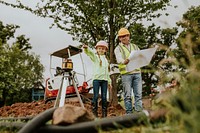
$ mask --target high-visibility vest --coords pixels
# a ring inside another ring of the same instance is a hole
[[[130,46],[130,51],[122,44],[120,42],[119,46],[122,56],[123,59],[127,59],[130,55],[131,51],[135,50],[139,50],[139,48],[134,44],[130,44],[131,48]],[[119,64],[118,68],[119,67],[120,74],[127,74],[132,72],[127,72],[126,69],[126,65],[124,64]],[[140,71],[140,69],[136,69],[135,71]]]

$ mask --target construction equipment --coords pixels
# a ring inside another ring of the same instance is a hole
[[[61,107],[64,105],[66,96],[67,97],[74,97],[74,96],[78,97],[80,103],[83,108],[85,108],[84,107],[80,94],[87,93],[89,93],[90,89],[92,89],[92,87],[89,87],[87,82],[85,78],[85,71],[81,54],[82,50],[82,49],[69,45],[69,46],[65,48],[52,53],[51,55],[50,53],[50,70],[52,70],[52,66],[51,68],[52,62],[52,58],[53,56],[58,57],[62,59],[62,67],[56,67],[56,73],[52,78],[48,78],[46,81],[45,94],[45,101],[56,99],[54,106],[57,107]],[[82,65],[84,74],[81,74],[84,76],[84,80],[81,86],[78,85],[78,81],[75,70],[74,72],[73,69],[73,63],[71,57],[79,54],[80,56],[80,58],[82,62]]]

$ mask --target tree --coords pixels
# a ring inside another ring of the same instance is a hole
[[[73,39],[77,40],[82,43],[86,43],[93,47],[97,41],[103,39],[109,41],[109,57],[111,63],[115,63],[114,49],[118,43],[117,36],[117,31],[122,27],[127,27],[131,33],[134,33],[135,28],[134,27],[143,20],[145,19],[149,21],[160,16],[162,14],[158,11],[165,10],[167,6],[171,6],[169,5],[170,0],[164,0],[160,1],[154,0],[149,0],[145,1],[141,0],[125,0],[127,1],[119,0],[104,0],[106,1],[98,0],[91,0],[87,1],[81,0],[70,0],[66,1],[62,0],[53,0],[46,1],[40,0],[42,1],[38,2],[36,7],[34,8],[27,6],[19,1],[15,4],[9,3],[4,1],[0,1],[0,3],[17,8],[23,9],[29,11],[38,16],[43,17],[51,18],[55,21],[51,26],[56,26],[61,29],[66,31],[73,36]],[[117,75],[111,75],[113,88],[110,94],[114,94],[110,98],[113,104],[117,104],[117,90],[114,88],[117,88],[117,84],[116,81]],[[138,45],[143,47],[140,41],[138,39]],[[147,36],[150,38],[155,38],[152,36]],[[134,38],[134,34],[130,35]],[[152,45],[151,43],[147,45]]]
[[[15,42],[11,45],[7,43],[9,39],[14,38],[14,34],[16,30],[20,26],[8,25],[4,26],[2,22],[0,22],[0,54],[0,61],[0,96],[2,104],[11,104],[15,102],[19,102],[30,101],[31,92],[30,88],[32,88],[35,82],[42,81],[43,77],[42,74],[44,70],[44,66],[40,63],[39,56],[33,55],[35,54],[28,52],[31,48],[31,44],[29,43],[29,39],[26,39],[24,35],[17,37]]]
[[[177,58],[184,60],[184,61],[186,64],[187,65],[192,65],[190,64],[194,61],[193,60],[189,60],[188,55],[190,55],[194,56],[194,59],[199,59],[200,51],[200,40],[199,36],[200,32],[200,16],[199,12],[200,10],[200,6],[196,7],[191,7],[183,16],[183,17],[182,21],[178,22],[177,25],[181,27],[183,30],[180,34],[179,38],[178,38],[177,42],[179,49]]]

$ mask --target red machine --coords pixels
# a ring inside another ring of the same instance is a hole
[[[55,99],[57,96],[59,88],[53,88],[49,80],[51,79],[49,77],[46,81],[45,96],[45,98],[46,100],[51,99]],[[79,86],[77,87],[80,94],[86,93],[90,93],[89,92],[92,88],[93,87],[89,87],[87,82],[83,82],[82,86]],[[66,93],[66,97],[75,96],[76,94],[76,93],[75,89],[73,85],[69,85],[71,86],[67,86]]]
[[[87,81],[85,79],[85,71],[81,54],[82,50],[82,49],[69,45],[69,46],[63,49],[57,51],[51,54],[51,58],[50,59],[52,59],[52,56],[58,57],[62,59],[62,68],[60,67],[56,67],[56,73],[52,77],[47,79],[46,81],[45,90],[45,95],[44,97],[46,102],[50,100],[52,100],[56,99],[57,103],[55,104],[61,104],[58,106],[63,106],[64,102],[64,97],[72,97],[76,96],[80,98],[79,94],[89,93],[89,91],[93,88],[89,86]],[[83,72],[84,80],[82,84],[80,86],[78,82],[77,74],[74,70],[73,72],[73,63],[71,57],[79,54],[80,56],[80,58],[82,62]],[[50,60],[50,65],[51,65],[52,64]],[[50,66],[51,68],[50,70],[53,68]],[[82,103],[81,99],[80,102],[81,103]],[[57,106],[59,105],[54,105]]]

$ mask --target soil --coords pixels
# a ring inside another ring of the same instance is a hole
[[[44,111],[53,107],[54,106],[54,102],[52,101],[50,101],[46,103],[45,102],[44,100],[40,100],[38,101],[34,101],[30,103],[17,103],[13,104],[10,106],[4,106],[0,108],[0,117],[33,117]],[[125,112],[124,108],[120,105],[115,106],[111,106],[109,105],[107,109],[108,113],[107,114],[108,117],[116,116],[120,116],[125,114]],[[66,100],[66,104],[71,104],[76,106],[80,106],[80,105],[79,101],[75,100],[68,100],[70,99]],[[90,102],[84,102],[84,106],[87,110],[92,111],[92,106]],[[98,112],[98,116],[101,117],[101,108],[99,105]]]
[[[28,103],[17,103],[13,104],[10,106],[4,106],[0,108],[0,117],[33,117],[44,111],[53,107],[54,107],[54,101],[56,100],[49,101],[46,103],[45,104],[45,100],[38,100],[40,101],[35,101]],[[107,113],[107,117],[120,116],[124,115],[125,113],[125,109],[119,104],[115,106],[112,106],[108,103]],[[81,107],[81,106],[77,97],[73,97],[71,98],[66,98],[65,104],[69,104]],[[148,110],[151,108],[152,104],[151,97],[143,97],[143,107]],[[92,112],[92,105],[90,99],[89,101],[90,96],[88,95],[89,98],[83,100],[84,106],[87,110]],[[102,116],[101,111],[101,101],[99,101],[98,110],[98,116],[100,117]]]

